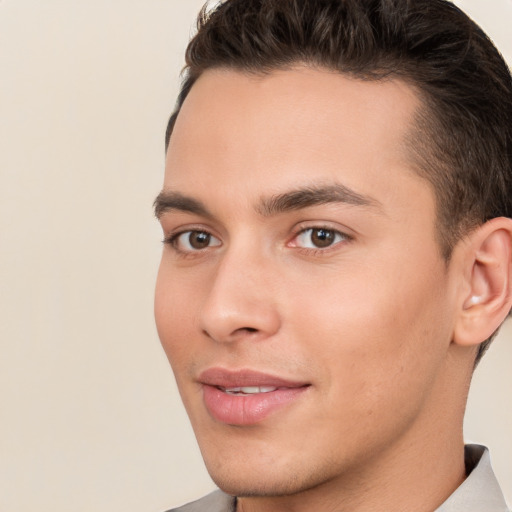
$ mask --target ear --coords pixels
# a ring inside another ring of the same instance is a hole
[[[512,306],[512,219],[500,217],[487,222],[472,232],[461,248],[465,252],[462,259],[464,278],[464,282],[460,289],[460,297],[458,314],[453,337],[454,343],[465,346],[476,346],[486,340],[497,330],[508,314]]]

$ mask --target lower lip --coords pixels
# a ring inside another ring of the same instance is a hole
[[[234,395],[226,393],[214,386],[207,385],[203,385],[203,396],[206,407],[213,418],[223,423],[242,426],[255,424],[260,422],[276,411],[294,402],[307,388],[307,386],[292,388],[280,388],[271,392],[248,395]]]

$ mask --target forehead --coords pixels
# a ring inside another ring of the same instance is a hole
[[[294,184],[308,186],[336,181],[365,194],[395,195],[396,185],[391,178],[418,180],[405,143],[407,134],[413,127],[414,113],[421,103],[412,88],[399,80],[364,81],[326,70],[298,67],[293,69],[274,71],[268,74],[255,75],[229,70],[211,70],[204,73],[195,84],[184,103],[175,125],[168,149],[164,188],[192,195],[218,190],[221,183],[235,187],[238,193],[248,198],[266,193],[280,193]],[[425,181],[421,180],[421,187],[428,187]]]

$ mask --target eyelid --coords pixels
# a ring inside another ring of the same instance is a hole
[[[352,241],[355,237],[348,228],[326,221],[303,221],[298,224],[292,229],[292,233],[285,245],[307,254],[320,253],[325,254],[331,251],[340,250],[340,246]],[[172,250],[180,256],[191,257],[202,255],[211,250],[223,245],[222,238],[211,227],[203,225],[192,225],[180,226],[173,229],[163,239],[164,244],[170,246]],[[335,240],[332,244],[325,247],[304,247],[296,243],[297,238],[302,234],[311,230],[324,230],[332,232],[341,237],[341,240]],[[193,248],[189,249],[178,246],[179,237],[193,232],[204,233],[208,234],[215,243],[211,244],[204,248],[197,249]]]
[[[170,246],[173,251],[182,256],[195,256],[206,253],[209,249],[218,247],[222,245],[222,242],[219,236],[215,235],[212,230],[203,226],[182,226],[173,230],[170,234],[166,235],[163,240],[163,244]],[[179,246],[179,238],[184,235],[192,233],[204,233],[210,236],[212,240],[219,242],[201,249],[185,249]]]
[[[354,235],[348,233],[349,229],[338,226],[333,226],[330,222],[312,221],[310,222],[303,222],[296,226],[294,230],[291,238],[287,244],[288,246],[302,251],[308,253],[326,253],[333,250],[339,249],[339,246],[350,242],[354,239]],[[335,241],[333,244],[323,248],[319,247],[302,247],[293,243],[300,235],[311,230],[324,230],[333,232],[337,235],[341,236],[343,240]]]

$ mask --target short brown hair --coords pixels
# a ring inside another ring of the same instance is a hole
[[[512,217],[512,78],[506,63],[485,33],[457,7],[447,0],[227,0],[209,12],[205,6],[198,17],[198,31],[187,47],[184,79],[175,110],[169,121],[166,133],[166,150],[177,117],[184,101],[196,80],[208,69],[225,68],[260,74],[300,63],[330,69],[364,80],[400,79],[412,85],[425,105],[417,115],[415,132],[409,137],[408,146],[417,164],[418,173],[432,185],[437,201],[438,238],[443,256],[448,260],[457,241],[475,227],[493,218],[501,216]],[[477,361],[489,344],[488,340],[480,345]]]

